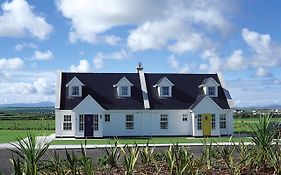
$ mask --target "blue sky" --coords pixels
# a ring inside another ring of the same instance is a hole
[[[281,1],[259,1],[255,0],[243,1],[236,1],[213,0],[209,1],[177,0],[106,0],[51,0],[45,1],[29,0],[0,1],[0,104],[7,103],[27,103],[43,101],[55,101],[55,94],[56,74],[60,71],[99,72],[135,72],[135,68],[138,62],[142,61],[145,72],[190,73],[218,73],[224,86],[229,90],[237,106],[265,105],[276,103],[281,104],[281,34]]]

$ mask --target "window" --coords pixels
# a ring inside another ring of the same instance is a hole
[[[212,129],[215,129],[216,127],[216,121],[215,114],[212,114],[212,120],[211,121]]]
[[[84,129],[84,115],[80,114],[79,117],[79,131],[83,131]]]
[[[93,120],[94,118],[93,122],[94,126],[94,130],[99,130],[98,119],[99,121],[99,115],[94,115],[93,118],[94,116]]]
[[[215,96],[216,95],[215,92],[215,87],[208,87],[208,94],[211,96]]]
[[[110,122],[110,114],[105,114],[105,122]]]
[[[128,96],[128,87],[126,86],[121,86],[121,96]]]
[[[71,87],[72,89],[71,95],[74,96],[79,96],[79,86],[73,86]]]
[[[220,114],[220,127],[221,129],[225,129],[226,127],[226,114]]]
[[[166,114],[161,114],[160,121],[160,129],[168,129],[168,115]]]
[[[201,114],[198,114],[197,119],[197,129],[200,130],[202,129],[202,118]]]
[[[64,115],[63,130],[72,130],[71,115]]]
[[[182,121],[187,121],[188,119],[188,115],[187,114],[183,114],[182,117]]]
[[[164,96],[169,96],[169,86],[162,86],[161,89],[162,90],[161,93],[162,91],[161,95]]]
[[[133,115],[126,115],[126,128],[127,130],[131,130],[134,129],[134,119]]]

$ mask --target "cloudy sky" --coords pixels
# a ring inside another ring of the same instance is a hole
[[[281,104],[281,1],[266,1],[250,0],[246,1],[238,0],[228,1],[222,0],[198,1],[188,0],[59,0],[2,0],[0,10],[0,104],[7,103],[27,103],[43,101],[55,101],[55,95],[56,74],[60,71],[101,72],[135,72],[135,68],[138,62],[142,61],[145,72],[190,73],[218,73],[222,80],[224,85],[230,92],[237,106],[264,105],[276,103]]]

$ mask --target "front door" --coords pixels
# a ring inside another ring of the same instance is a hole
[[[85,117],[85,124],[84,137],[93,137],[93,115],[91,114],[86,114],[84,115]]]
[[[203,132],[203,136],[211,136],[211,116],[213,115],[209,114],[202,114],[202,124]]]

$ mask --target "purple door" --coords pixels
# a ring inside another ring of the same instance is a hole
[[[85,124],[84,137],[93,137],[93,115],[91,114],[86,114],[84,115],[85,117]]]

